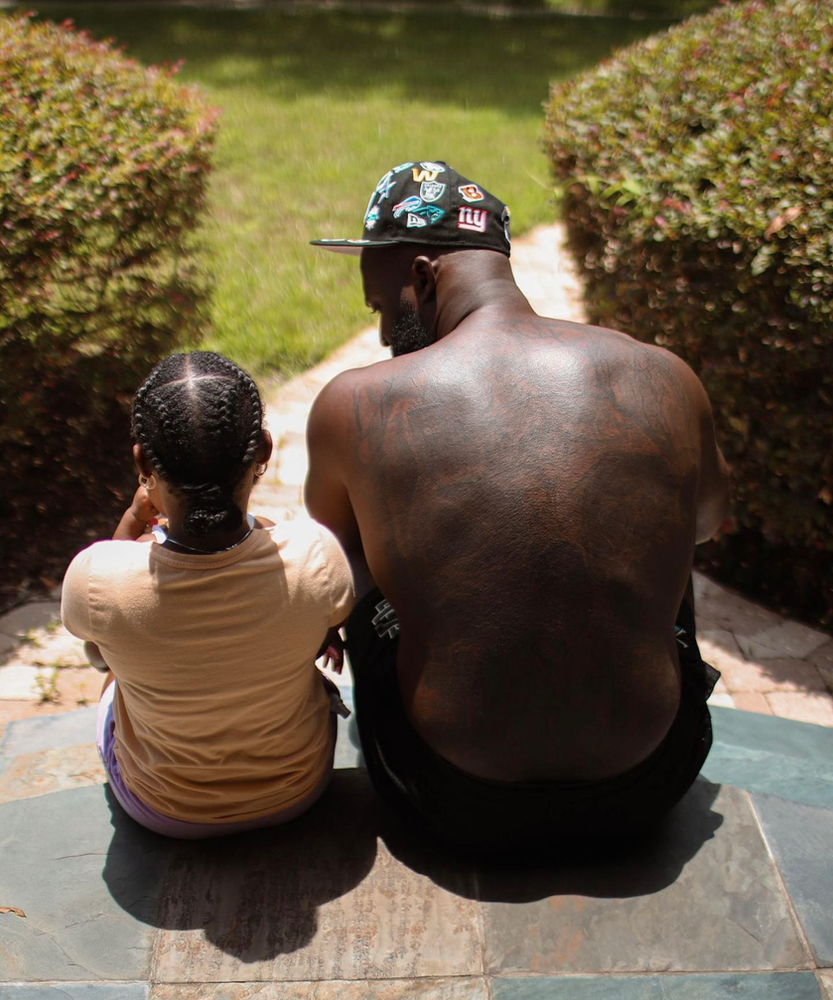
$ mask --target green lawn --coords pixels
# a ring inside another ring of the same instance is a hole
[[[109,4],[41,5],[40,16],[59,21],[69,17],[96,37],[112,37],[143,63],[186,60],[180,78],[200,85],[209,102],[222,110],[207,226],[202,236],[207,262],[214,274],[213,327],[204,343],[255,371],[287,374],[315,363],[369,320],[361,294],[356,260],[306,246],[311,237],[359,236],[366,199],[379,176],[392,165],[411,159],[445,160],[510,203],[515,235],[554,216],[546,162],[539,148],[542,108],[550,83],[588,68],[613,50],[665,25],[663,21],[523,15],[509,19],[433,8],[404,13],[309,9],[294,13],[273,6],[252,10]]]

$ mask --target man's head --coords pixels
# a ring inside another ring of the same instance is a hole
[[[385,346],[389,346],[394,356],[410,353],[430,345],[436,338],[435,261],[442,257],[442,251],[412,244],[392,247],[368,248],[362,251],[360,265],[366,303],[373,313],[379,315],[380,341]]]
[[[365,211],[363,235],[358,239],[327,239],[312,241],[313,245],[360,256],[366,301],[372,310],[380,314],[380,338],[395,356],[423,348],[437,339],[436,262],[451,251],[488,250],[508,258],[510,253],[509,208],[479,185],[462,176],[443,162],[421,161],[404,163],[386,172],[374,188]]]

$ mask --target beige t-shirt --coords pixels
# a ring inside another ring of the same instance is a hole
[[[237,547],[217,555],[177,554],[153,542],[102,541],[82,551],[72,560],[62,587],[62,618],[69,632],[96,644],[119,682],[114,703],[116,755],[126,786],[154,810],[178,819],[206,823],[254,819],[291,806],[311,791],[324,774],[332,746],[328,699],[313,661],[329,627],[342,623],[355,601],[349,563],[331,532],[304,517],[255,531]]]

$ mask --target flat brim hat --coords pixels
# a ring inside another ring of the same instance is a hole
[[[372,192],[365,214],[362,238],[355,239],[317,239],[310,243],[337,252],[359,255],[365,247],[389,247],[410,243],[446,247],[450,249],[489,249],[509,256],[511,247],[508,207],[484,188],[459,174],[442,161],[415,161],[401,164],[385,173]]]

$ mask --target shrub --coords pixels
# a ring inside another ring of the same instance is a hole
[[[825,0],[786,0],[777,4],[757,1],[719,8],[633,46],[591,73],[554,89],[547,109],[546,144],[557,180],[562,184],[569,243],[586,276],[586,302],[592,321],[668,347],[686,359],[702,378],[714,405],[721,444],[734,471],[734,511],[741,533],[711,548],[708,558],[733,573],[735,582],[762,582],[776,599],[792,594],[808,614],[830,618],[833,607],[833,436],[830,411],[833,400],[833,155],[833,17]],[[789,566],[796,570],[777,593],[766,567],[776,556],[780,574]]]
[[[107,498],[123,494],[129,462],[126,404],[152,363],[201,328],[206,289],[195,264],[192,234],[201,211],[214,131],[214,114],[173,80],[174,70],[142,67],[69,25],[36,24],[23,17],[0,17],[0,476],[3,481],[1,558],[6,582],[37,573],[51,559],[85,541],[90,517]]]

